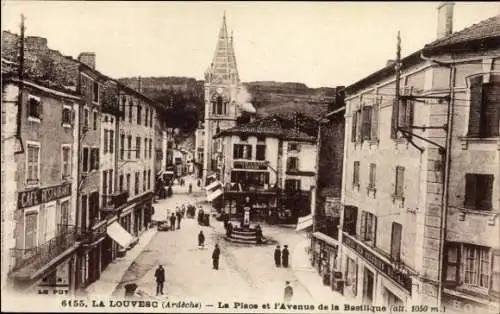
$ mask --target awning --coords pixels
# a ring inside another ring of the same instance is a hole
[[[168,170],[163,172],[166,174],[172,174],[173,176],[174,172],[175,171],[173,171]]]
[[[208,191],[206,192],[211,191],[211,193],[214,189],[215,188],[219,186],[219,185],[222,186],[222,183],[219,181],[215,181],[205,187],[205,189]]]
[[[309,216],[299,217],[298,220],[296,230],[296,231],[300,231],[307,228],[312,226],[313,224],[313,219],[312,215],[307,215]]]
[[[335,239],[327,235],[320,232],[314,232],[313,234],[312,232],[312,237],[321,240],[330,245],[336,247],[338,247],[338,241]]]
[[[124,248],[128,248],[134,241],[134,237],[123,228],[119,223],[115,221],[110,225],[107,228],[107,234],[116,242],[122,247]]]
[[[218,189],[213,192],[207,195],[207,201],[212,201],[219,196],[223,194],[223,193],[222,189]]]

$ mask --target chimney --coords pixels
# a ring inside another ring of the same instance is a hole
[[[88,66],[93,69],[95,69],[95,53],[91,52],[81,52],[78,57],[78,61]]]
[[[25,49],[29,51],[44,51],[48,49],[47,40],[46,38],[35,36],[29,36],[25,38]]]
[[[138,91],[142,93],[143,91],[143,87],[142,78],[140,75],[138,78]]]
[[[453,33],[453,16],[454,2],[443,2],[437,7],[438,13],[437,38],[438,39],[445,37]]]

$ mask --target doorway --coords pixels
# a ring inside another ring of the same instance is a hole
[[[364,268],[363,285],[363,304],[373,304],[374,280],[374,274],[366,268]]]

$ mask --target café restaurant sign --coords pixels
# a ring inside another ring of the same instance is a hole
[[[71,195],[71,185],[69,182],[64,184],[50,187],[42,188],[38,188],[25,191],[18,193],[18,209],[21,209],[34,206],[52,201],[66,197]]]
[[[360,244],[355,240],[344,234],[342,238],[343,238],[343,244],[357,252],[357,253],[372,265],[402,287],[411,295],[412,281],[410,277],[395,271],[393,267],[378,257],[373,253]]]
[[[259,162],[261,161],[234,161],[234,168],[242,169],[259,170],[266,170],[267,168],[267,164],[265,161]]]

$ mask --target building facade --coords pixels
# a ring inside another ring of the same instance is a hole
[[[61,87],[57,88],[41,83],[27,75],[23,79],[3,74],[2,105],[2,156],[3,179],[10,183],[2,186],[2,211],[4,215],[2,253],[2,278],[8,282],[2,282],[2,286],[26,293],[34,293],[59,285],[71,291],[75,291],[75,282],[76,256],[79,243],[77,239],[75,202],[76,202],[76,181],[79,97],[75,92]]]
[[[344,101],[339,99],[338,108],[329,112],[321,122],[319,130],[319,148],[316,199],[312,222],[313,228],[311,236],[311,262],[323,279],[325,284],[335,285],[334,276],[340,277],[336,266],[339,244],[339,231],[341,207],[342,172],[344,149],[345,117],[345,106],[342,106]],[[335,286],[333,286],[334,290],[340,290]]]
[[[253,208],[251,213],[252,219],[268,219],[275,222],[280,221],[296,222],[297,218],[310,214],[310,194],[315,185],[315,177],[317,149],[316,143],[317,123],[313,120],[302,116],[303,121],[309,123],[309,128],[303,126],[299,128],[296,121],[277,116],[273,116],[221,131],[214,138],[215,151],[221,156],[217,169],[217,174],[225,186],[224,194],[219,198],[220,206],[233,215],[240,217],[243,213],[241,206],[248,195],[251,199]]]
[[[443,37],[401,60],[400,96],[396,98],[395,66],[390,65],[346,88],[346,119],[342,198],[342,229],[340,235],[341,251],[338,269],[342,273],[345,284],[344,292],[359,301],[370,304],[426,304],[430,307],[445,306],[447,311],[492,310],[498,312],[499,268],[499,180],[498,94],[499,16],[489,19],[456,33],[451,34],[452,3],[440,7],[439,32]]]
[[[195,134],[195,145],[194,158],[196,177],[201,179],[202,175],[203,162],[205,139],[205,131],[204,126],[200,123],[199,127],[196,129]]]

